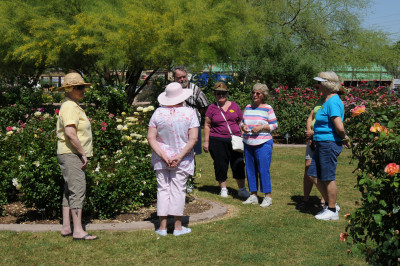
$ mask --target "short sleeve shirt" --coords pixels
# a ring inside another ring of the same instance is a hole
[[[93,152],[92,135],[90,122],[87,117],[83,109],[74,101],[68,98],[67,97],[61,106],[58,119],[56,128],[57,132],[57,154],[75,153],[78,154],[77,150],[72,146],[68,138],[65,134],[65,127],[69,125],[75,125],[77,132],[77,136],[80,142],[82,147],[85,152],[87,157],[93,157]]]
[[[216,103],[211,104],[208,108],[206,113],[206,117],[210,118],[211,122],[210,136],[214,137],[231,138],[229,130],[227,126],[228,121],[231,130],[234,135],[239,136],[241,135],[239,124],[243,118],[243,114],[239,107],[236,103],[231,101],[231,104],[226,112],[221,109],[219,109]],[[227,122],[226,122],[221,113],[222,111],[227,121]]]
[[[209,103],[206,96],[202,90],[196,85],[192,83],[189,83],[189,88],[193,91],[191,96],[185,101],[186,106],[193,108],[195,110],[198,117],[199,123],[201,120],[201,115],[199,111],[198,112],[198,108],[207,108],[209,105]]]
[[[161,107],[156,109],[151,118],[149,123],[149,127],[155,127],[157,130],[156,140],[167,156],[171,158],[179,154],[185,146],[189,140],[189,128],[196,128],[200,126],[195,110],[188,107]],[[184,171],[188,174],[194,174],[194,153],[193,149],[183,159],[178,166],[179,169]],[[164,161],[153,151],[152,156],[152,163],[155,170],[169,169]]]
[[[339,96],[336,94],[330,98],[325,102],[323,104],[320,109],[315,116],[314,133],[313,139],[317,141],[342,141],[342,139],[337,133],[334,125],[331,119],[333,117],[341,117],[342,120],[344,120],[344,107],[342,102]]]
[[[322,98],[318,100],[315,105],[313,111],[313,120],[311,124],[312,129],[313,128],[315,123],[315,117],[317,113],[321,107],[324,101],[324,99]]]

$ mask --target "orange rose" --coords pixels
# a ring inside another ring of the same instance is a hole
[[[385,132],[387,135],[388,131],[386,127],[381,125],[378,123],[373,123],[375,124],[371,127],[370,128],[370,132],[376,133],[379,132],[379,133],[381,132]]]
[[[353,109],[351,110],[352,114],[352,117],[355,117],[359,115],[364,112],[365,112],[365,106],[363,105],[361,106],[357,106]]]
[[[391,163],[389,164],[385,167],[384,171],[391,176],[392,176],[400,172],[400,166],[395,163]]]
[[[378,123],[374,123],[374,124],[371,128],[370,126],[370,131],[374,133],[379,132],[381,132],[382,129],[380,124]]]

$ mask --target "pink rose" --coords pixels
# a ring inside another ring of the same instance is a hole
[[[400,172],[400,166],[395,163],[390,163],[385,167],[384,171],[389,175],[392,176]]]

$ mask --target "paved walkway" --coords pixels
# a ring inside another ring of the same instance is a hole
[[[274,143],[273,146],[276,147],[294,147],[305,148],[306,146],[306,144],[278,144]]]
[[[89,224],[85,225],[85,230],[95,231],[99,230],[120,231],[129,231],[147,229],[155,229],[159,224],[148,221],[139,221],[141,222],[119,223],[111,223]],[[185,216],[181,219],[183,224],[194,224],[215,219],[221,217],[227,213],[227,208],[219,203],[214,202],[207,200],[201,199],[209,203],[212,207],[208,210],[202,213],[195,214],[190,216]],[[61,224],[0,224],[0,231],[30,232],[40,232],[57,231],[61,231]],[[172,219],[167,222],[173,224]]]

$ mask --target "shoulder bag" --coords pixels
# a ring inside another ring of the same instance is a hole
[[[244,146],[242,137],[237,136],[233,134],[230,128],[229,124],[226,119],[218,103],[216,103],[220,111],[222,116],[226,122],[231,136],[231,140],[232,148],[234,151],[241,152],[243,153],[244,151]]]

